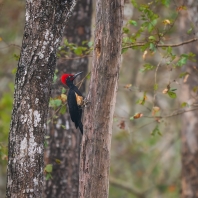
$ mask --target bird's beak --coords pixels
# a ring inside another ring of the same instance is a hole
[[[79,75],[84,72],[82,71],[80,72],[79,72],[73,76],[73,80],[74,79]]]

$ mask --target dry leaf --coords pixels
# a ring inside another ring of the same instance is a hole
[[[159,113],[160,109],[158,106],[154,106],[152,110],[152,115],[154,116],[158,111]]]
[[[187,76],[186,74],[183,81],[184,83],[187,82],[189,75],[188,73]]]
[[[121,129],[125,129],[125,121],[123,120],[119,123],[118,127]]]
[[[133,84],[127,84],[123,87],[129,89],[132,85]]]
[[[166,25],[167,25],[171,24],[170,20],[166,19],[162,22]]]
[[[65,103],[67,100],[67,96],[65,94],[61,94],[60,98],[63,103]]]
[[[142,113],[138,113],[133,116],[134,119],[138,119],[142,117],[144,115]]]
[[[166,88],[161,92],[164,94],[166,94],[168,91],[168,89]]]
[[[148,52],[149,51],[145,50],[142,57],[143,57],[143,60],[145,60],[146,56]]]

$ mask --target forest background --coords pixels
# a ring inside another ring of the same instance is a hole
[[[162,18],[154,18],[149,24],[154,24],[150,28],[150,32],[154,32],[153,27],[166,30],[166,35],[161,36],[165,42],[172,44],[181,43],[177,48],[157,48],[154,44],[158,35],[149,33],[144,35],[149,44],[146,49],[134,49],[123,50],[122,61],[114,121],[111,155],[110,184],[110,197],[179,197],[181,189],[181,172],[182,168],[181,151],[181,132],[184,127],[182,120],[183,115],[196,110],[196,97],[198,86],[195,84],[192,89],[192,96],[186,91],[185,86],[191,77],[190,73],[185,66],[189,61],[195,59],[194,55],[190,53],[194,47],[195,43],[188,43],[188,47],[183,47],[182,43],[195,37],[196,33],[195,29],[195,25],[188,15],[190,11],[187,5],[180,3],[165,1],[161,4],[157,4],[141,1],[140,4],[150,6],[155,14]],[[14,1],[0,1],[0,2],[0,97],[0,165],[0,191],[1,195],[5,195],[7,153],[7,144],[13,98],[14,77],[19,56],[22,37],[23,33],[25,13],[25,2],[20,0]],[[124,47],[128,46],[129,40],[128,40],[130,32],[136,32],[140,24],[141,11],[132,5],[131,2],[126,1],[124,11],[124,20],[123,37]],[[171,56],[173,60],[168,65],[168,62]],[[192,68],[197,63],[191,62]],[[95,25],[93,19],[92,28],[93,30]],[[198,71],[195,68],[194,73]],[[149,29],[148,24],[145,26]]]

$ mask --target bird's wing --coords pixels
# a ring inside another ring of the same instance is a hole
[[[76,86],[72,87],[72,89],[80,96],[82,96],[82,94]]]
[[[78,105],[77,102],[76,92],[74,90],[70,89],[68,93],[67,99],[69,110],[70,116],[72,121],[75,123],[76,127],[78,127],[78,121],[81,120],[82,112],[81,106]],[[81,97],[80,95],[79,97]]]

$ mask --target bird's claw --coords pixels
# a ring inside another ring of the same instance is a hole
[[[90,103],[90,101],[86,98],[84,98],[84,105],[82,106],[87,107],[88,107]]]

